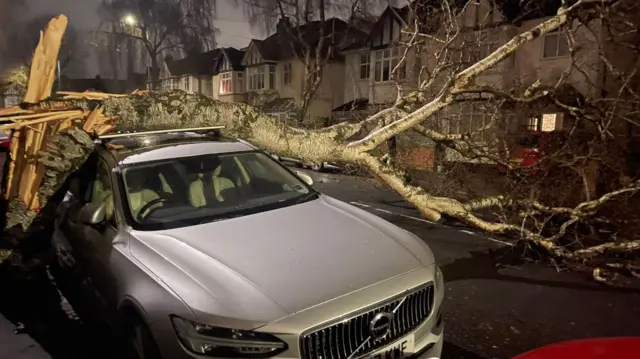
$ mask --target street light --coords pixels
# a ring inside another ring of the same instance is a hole
[[[123,22],[128,25],[131,26],[135,25],[137,21],[136,22],[136,18],[132,15],[130,14],[123,16]]]

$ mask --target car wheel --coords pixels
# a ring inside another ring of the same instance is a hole
[[[126,339],[126,343],[128,351],[128,358],[133,359],[161,359],[158,349],[146,325],[137,314],[127,314],[124,319],[124,323]]]

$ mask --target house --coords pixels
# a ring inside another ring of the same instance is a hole
[[[328,60],[322,65],[322,75],[317,91],[309,103],[306,119],[322,124],[327,122],[331,114],[331,109],[341,103],[344,86],[342,76],[344,72],[344,60],[340,50],[364,38],[365,33],[336,18],[332,18],[325,21],[315,21],[294,27],[285,18],[279,21],[275,33],[263,40],[252,40],[247,48],[242,61],[245,70],[247,103],[260,107],[264,111],[283,120],[295,114],[304,101],[305,90],[310,88],[309,84],[313,79],[313,66],[310,72],[304,60],[308,54],[310,61],[315,61],[317,47],[324,32],[324,43],[320,58]]]
[[[0,82],[0,107],[9,107],[18,105],[21,103],[24,96],[24,89],[14,84]]]
[[[333,108],[341,103],[343,90],[344,59],[341,50],[363,40],[367,34],[337,18],[332,18],[325,21],[313,21],[297,27],[291,26],[287,20],[280,20],[275,33],[263,40],[253,39],[247,48],[240,50],[229,47],[216,49],[202,53],[191,54],[179,60],[166,59],[167,74],[160,79],[163,90],[179,89],[194,93],[201,93],[211,98],[233,102],[244,102],[259,107],[265,112],[284,120],[292,116],[297,116],[305,96],[305,87],[305,81],[314,80],[305,63],[307,55],[314,62],[320,38],[324,36],[320,59],[327,60],[322,66],[322,76],[317,89],[312,97],[308,96],[308,107],[305,117],[323,125],[328,122]]]
[[[227,102],[247,102],[244,66],[243,68],[242,61],[245,51],[236,49],[231,47],[226,48],[221,48],[219,54],[216,58],[213,65],[213,92],[212,97]]]
[[[421,52],[416,48],[407,49],[402,43],[408,37],[401,31],[408,26],[409,12],[409,5],[402,8],[387,6],[379,17],[366,37],[361,42],[355,43],[342,51],[345,58],[344,72],[341,78],[344,84],[344,90],[342,100],[339,105],[332,109],[332,118],[334,122],[361,120],[393,104],[397,98],[399,85],[403,92],[417,89],[421,67]],[[408,163],[418,166],[429,167],[433,156],[433,143],[416,145],[413,138],[409,139],[405,136],[400,136],[397,146],[399,156],[406,158]]]
[[[219,48],[202,53],[192,53],[181,59],[175,60],[169,55],[165,60],[169,75],[161,79],[160,78],[162,90],[170,90],[179,89],[191,93],[201,93],[212,98],[213,92],[213,82],[214,69],[213,64],[219,55],[221,50]]]
[[[219,48],[202,53],[193,53],[179,60],[168,57],[165,60],[167,70],[165,75],[160,80],[162,90],[170,90],[179,89],[191,93],[200,93],[208,97],[233,102],[246,102],[244,82],[244,69],[241,63],[244,51],[229,47]]]
[[[437,36],[444,27],[438,12],[438,2],[431,0],[417,0],[402,8],[387,6],[364,42],[343,51],[346,63],[344,77],[345,86],[342,104],[331,111],[335,120],[345,120],[354,116],[365,117],[394,102],[398,95],[398,83],[401,91],[411,90],[424,80],[422,70],[432,71],[436,65],[435,55],[443,45],[426,37],[422,45],[405,54],[402,42],[406,42],[411,34],[403,34],[401,30],[409,24],[421,23],[421,31]],[[581,28],[576,31],[575,41],[580,44],[571,58],[567,35],[562,31],[551,32],[524,45],[511,56],[486,71],[476,79],[476,85],[508,90],[526,88],[539,80],[543,86],[555,84],[561,76],[566,76],[566,82],[581,94],[592,98],[601,96],[605,68],[599,55],[603,50],[599,41],[602,27],[599,19],[593,19],[589,30]],[[457,20],[461,33],[451,45],[448,60],[457,62],[459,71],[483,58],[517,35],[527,31],[556,14],[560,1],[532,2],[532,8],[522,8],[528,3],[517,0],[479,0],[472,2],[455,0],[450,4],[460,10]],[[496,112],[489,108],[491,96],[474,94],[466,96],[464,101],[448,107],[428,123],[444,133],[453,134],[480,132],[473,137],[477,144],[484,145],[492,138],[526,130],[537,131],[561,131],[567,127],[567,120],[555,107],[538,108],[528,113],[521,109],[499,112],[498,129],[477,131],[491,125],[495,120]],[[434,143],[408,133],[398,137],[398,152],[416,166],[431,169],[435,164]],[[435,95],[451,72],[443,71],[430,88],[434,93],[427,92],[427,97]],[[446,149],[444,161],[468,161],[452,150]],[[399,67],[394,75],[391,71],[402,57],[406,58],[405,64]]]

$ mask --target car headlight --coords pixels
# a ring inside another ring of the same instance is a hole
[[[269,334],[249,331],[218,327],[194,322],[175,316],[171,316],[171,320],[181,343],[189,350],[200,355],[215,357],[234,358],[268,358],[276,355],[286,350],[288,346],[277,338]]]

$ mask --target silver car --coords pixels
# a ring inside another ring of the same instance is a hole
[[[99,141],[92,156],[70,181],[68,192],[60,206],[53,235],[55,273],[81,279],[94,290],[91,296],[103,318],[126,337],[136,358],[279,358],[334,359],[440,358],[443,342],[442,304],[444,291],[442,275],[428,246],[420,238],[376,216],[313,190],[309,176],[293,172],[246,142],[193,133],[168,133],[164,134],[128,134]]]

